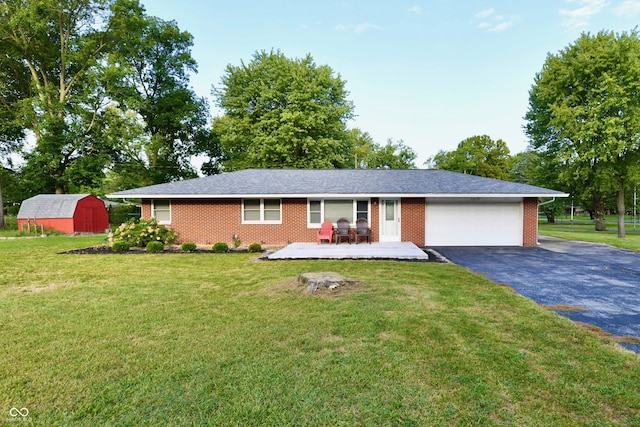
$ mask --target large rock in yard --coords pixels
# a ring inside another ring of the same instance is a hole
[[[345,278],[339,274],[331,272],[311,272],[309,273],[303,273],[298,276],[298,281],[308,286],[309,292],[314,292],[319,289],[325,288],[330,289],[335,289],[342,286],[357,282],[353,280]]]

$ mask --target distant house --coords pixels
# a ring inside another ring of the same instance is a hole
[[[93,233],[104,232],[109,226],[108,212],[103,201],[97,197],[89,194],[41,194],[22,201],[18,216],[18,225],[20,229],[28,226],[44,226],[45,230],[54,229],[66,233],[88,232]]]
[[[347,218],[354,227],[357,218],[366,218],[370,224],[373,241],[408,241],[420,246],[533,246],[537,244],[538,198],[568,197],[563,193],[543,188],[439,170],[340,170],[251,169],[188,180],[150,186],[113,193],[107,198],[142,199],[142,218],[154,217],[179,233],[179,240],[207,244],[221,241],[230,243],[235,234],[245,243],[260,242],[279,244],[290,242],[315,242],[317,231],[325,220],[336,223],[339,218]]]

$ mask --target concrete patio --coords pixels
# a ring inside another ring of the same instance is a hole
[[[342,243],[337,245],[333,244],[301,243],[293,243],[267,256],[269,260],[317,259],[378,259],[412,261],[429,261],[429,255],[414,244],[409,242],[375,242],[370,244],[365,243],[355,244]]]

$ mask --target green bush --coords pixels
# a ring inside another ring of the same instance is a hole
[[[130,245],[128,242],[120,241],[119,242],[115,242],[111,247],[113,252],[128,252],[130,249]]]
[[[124,223],[132,219],[139,219],[140,217],[141,208],[138,206],[123,204],[121,205],[116,205],[108,207],[109,224],[116,225]]]
[[[181,250],[184,252],[192,252],[196,250],[197,248],[196,244],[191,242],[186,242],[181,245]]]
[[[213,245],[212,250],[215,253],[224,253],[229,252],[229,246],[227,243],[223,242],[218,242]]]
[[[262,249],[261,244],[257,243],[253,243],[248,246],[248,252],[252,253],[255,252],[262,252]]]
[[[171,244],[176,240],[178,236],[176,232],[162,225],[159,225],[155,218],[137,221],[132,220],[122,224],[115,230],[109,234],[109,242],[111,246],[116,242],[123,241],[129,243],[131,247],[146,247],[148,243],[152,241],[159,242],[165,245]]]
[[[4,228],[7,230],[18,230],[18,223],[17,216],[11,215],[5,215],[4,218]]]
[[[155,253],[162,252],[164,249],[164,245],[162,242],[156,241],[150,241],[146,246],[146,251],[151,253]]]

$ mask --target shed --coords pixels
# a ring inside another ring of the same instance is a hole
[[[105,231],[109,226],[108,212],[103,201],[98,197],[88,194],[41,194],[22,201],[18,216],[18,225],[21,230],[28,224],[42,226],[46,229],[54,229],[68,234],[80,232],[100,233]]]

